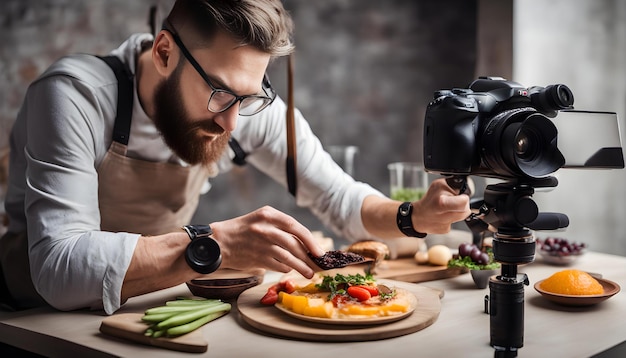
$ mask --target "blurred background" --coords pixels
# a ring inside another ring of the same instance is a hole
[[[325,146],[355,146],[357,150],[354,160],[354,177],[370,184],[385,193],[389,193],[388,163],[399,161],[422,162],[421,140],[424,112],[434,90],[466,86],[477,76],[501,76],[529,86],[563,83],[573,89],[576,109],[618,112],[622,132],[626,109],[626,2],[615,0],[395,0],[284,0],[295,21],[295,102]],[[149,32],[149,7],[157,5],[161,16],[169,11],[173,0],[1,0],[0,8],[0,154],[4,155],[8,146],[8,135],[28,85],[54,61],[65,54],[76,52],[106,54],[135,32]],[[626,255],[626,170],[586,171],[565,169],[558,172],[559,186],[549,193],[539,193],[534,196],[541,210],[567,213],[571,225],[563,232],[541,234],[560,236],[588,243],[593,250]],[[265,205],[271,205],[292,215],[313,230],[319,230],[341,242],[342,238],[328,231],[305,209],[296,207],[286,189],[269,180],[252,167],[246,165],[212,179],[212,189],[202,197],[194,222],[209,222],[238,216]],[[278,60],[271,64],[269,71],[274,87],[286,98],[286,61]],[[580,132],[580,141],[594,133]],[[0,184],[6,174],[0,170]]]

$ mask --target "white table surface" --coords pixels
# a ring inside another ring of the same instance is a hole
[[[423,330],[404,336],[377,341],[337,343],[309,342],[272,336],[256,330],[242,321],[235,306],[230,314],[201,328],[209,344],[208,352],[201,354],[185,353],[140,345],[103,335],[98,330],[105,313],[94,311],[61,312],[48,308],[41,308],[19,312],[0,312],[0,341],[24,349],[51,357],[109,357],[113,356],[130,357],[278,357],[286,355],[299,358],[312,357],[387,357],[392,355],[400,357],[494,357],[494,350],[489,344],[489,315],[484,313],[484,297],[489,294],[489,289],[476,289],[469,273],[454,278],[418,283],[424,286],[445,290],[440,314],[436,322]],[[626,293],[621,292],[603,303],[589,307],[569,307],[556,305],[546,300],[532,288],[534,283],[564,268],[574,268],[602,274],[607,279],[626,287],[626,257],[590,252],[570,267],[544,265],[539,261],[519,267],[519,272],[528,274],[530,285],[525,288],[524,347],[519,350],[518,357],[588,357],[608,349],[626,340]],[[190,294],[185,285],[131,299],[119,312],[141,312],[147,308],[161,305],[176,296]],[[269,272],[264,282],[274,281],[280,276]]]

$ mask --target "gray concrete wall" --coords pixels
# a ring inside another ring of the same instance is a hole
[[[618,112],[622,143],[626,126],[626,2],[617,0],[516,0],[514,4],[514,79],[526,85],[546,85],[554,83],[563,83],[569,86],[575,94],[575,109]],[[536,194],[537,201],[543,211],[565,212],[570,217],[570,227],[565,231],[554,234],[588,243],[593,250],[626,255],[626,170],[581,170],[563,169],[556,172],[560,183],[553,192]],[[596,135],[592,122],[589,128],[581,128],[577,136],[582,141]],[[551,233],[539,233],[546,236]]]
[[[626,101],[625,2],[614,0],[516,0],[512,25],[507,14],[502,15],[502,0],[465,1],[395,0],[388,1],[366,0],[286,0],[285,5],[293,15],[296,25],[296,103],[308,119],[324,145],[355,145],[359,147],[354,176],[388,192],[387,162],[404,160],[421,161],[421,129],[424,110],[433,90],[466,85],[477,74],[510,75],[510,25],[514,30],[512,79],[528,85],[544,85],[561,81],[574,90],[577,108],[615,111],[619,113],[623,131]],[[0,149],[7,147],[8,134],[28,84],[58,57],[70,52],[107,53],[133,32],[148,31],[147,18],[149,5],[157,3],[165,13],[173,0],[86,0],[1,0],[0,5]],[[561,170],[558,174],[561,182],[554,192],[535,195],[542,210],[567,212],[573,224],[563,235],[589,243],[594,250],[626,254],[624,171],[586,172]],[[251,168],[243,168],[215,178],[211,192],[202,198],[196,217],[197,222],[218,220],[242,214],[267,204],[292,214],[312,229],[324,229],[306,210],[296,207],[286,191]],[[269,70],[273,83],[281,94],[285,93],[285,62],[277,61]]]
[[[356,177],[388,193],[387,163],[394,161],[421,161],[422,119],[425,107],[435,89],[466,85],[473,78],[476,59],[476,2],[463,0],[424,1],[402,0],[324,0],[320,1],[286,0],[285,5],[292,14],[296,25],[295,39],[297,47],[295,77],[295,101],[325,145],[355,145],[360,149],[355,164]],[[86,0],[1,0],[0,8],[0,148],[6,148],[8,134],[28,84],[58,57],[73,52],[104,54],[117,45],[133,32],[148,32],[147,19],[149,6],[157,2],[165,13],[171,6],[173,0]],[[195,220],[199,222],[219,220],[243,214],[264,205],[272,205],[295,216],[311,229],[322,230],[320,223],[305,210],[296,207],[286,191],[250,167],[225,174],[214,180],[212,190],[202,198]],[[281,94],[285,94],[285,62],[279,59],[269,70],[273,84]]]
[[[288,1],[284,2],[294,18],[296,27],[295,40],[297,48],[295,56],[295,102],[325,146],[334,145],[356,145],[360,150],[355,162],[355,176],[388,194],[389,179],[387,164],[394,161],[421,161],[421,142],[424,110],[434,90],[454,86],[463,86],[473,79],[476,62],[476,2],[461,0],[429,1],[394,0]],[[202,199],[196,220],[213,220],[243,214],[267,204],[288,212],[312,229],[325,231],[329,235],[341,241],[335,234],[327,231],[306,209],[298,208],[287,192],[252,168],[244,168],[220,176],[213,181],[213,189]],[[281,95],[285,96],[286,70],[285,61],[280,60],[271,65],[270,72],[273,84]]]

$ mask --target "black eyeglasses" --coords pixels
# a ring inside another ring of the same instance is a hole
[[[262,84],[262,89],[265,95],[249,95],[239,96],[227,90],[216,88],[212,83],[209,77],[188,50],[172,26],[164,24],[162,29],[167,31],[172,35],[175,42],[182,52],[187,61],[191,64],[212,90],[207,106],[208,110],[214,113],[220,113],[225,111],[232,107],[235,103],[240,102],[238,115],[245,116],[251,116],[260,112],[271,104],[276,97],[276,93],[271,86],[269,79],[265,73]]]

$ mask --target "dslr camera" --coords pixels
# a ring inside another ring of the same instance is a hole
[[[489,284],[490,344],[495,348],[495,357],[515,357],[523,344],[524,286],[529,284],[528,276],[517,272],[517,265],[533,262],[535,250],[535,240],[531,230],[552,230],[566,227],[569,223],[567,216],[559,213],[540,213],[536,204],[531,197],[536,187],[555,187],[558,181],[550,174],[561,168],[625,168],[616,113],[607,112],[573,111],[573,92],[563,84],[526,88],[517,83],[494,77],[484,77],[476,80],[466,88],[436,91],[434,97],[427,107],[424,126],[424,166],[427,171],[447,175],[449,184],[463,193],[467,176],[474,175],[503,179],[503,182],[487,186],[482,200],[472,205],[473,212],[465,221],[474,234],[494,231],[492,246],[495,260],[501,263],[501,274],[490,278]]]
[[[436,91],[426,110],[424,129],[424,164],[427,171],[446,175],[461,176],[474,175],[506,179],[533,179],[542,178],[562,167],[611,168],[623,168],[624,164],[616,113],[573,111],[574,95],[566,85],[556,84],[544,87],[536,86],[527,88],[518,83],[495,77],[480,77],[465,88]],[[558,136],[562,130],[567,136]],[[570,153],[564,155],[564,148]]]

